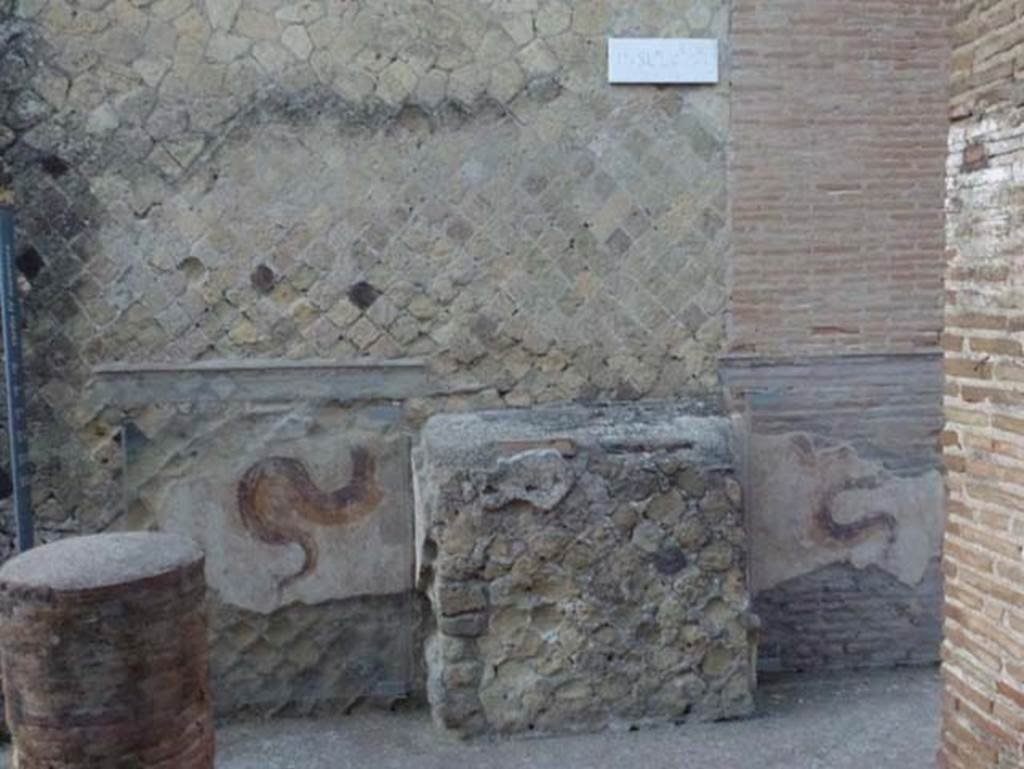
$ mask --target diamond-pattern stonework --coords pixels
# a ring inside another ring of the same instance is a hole
[[[21,202],[19,241],[31,287],[26,300],[37,499],[44,530],[88,530],[115,494],[118,450],[115,413],[81,405],[90,367],[107,360],[187,362],[208,357],[425,357],[442,380],[475,386],[474,406],[512,406],[579,397],[637,398],[711,389],[723,330],[726,261],[724,144],[728,113],[728,88],[616,88],[604,82],[607,35],[725,36],[728,13],[723,0],[687,0],[681,4],[546,0],[376,0],[286,3],[273,0],[113,0],[71,5],[59,0],[3,3],[0,148]],[[434,399],[417,407],[425,414],[456,404]]]
[[[271,614],[253,613],[215,600],[211,602],[211,683],[215,696],[214,707],[218,713],[234,716],[306,716],[346,712],[363,703],[386,706],[406,697],[420,698],[425,688],[422,654],[426,610],[422,600],[409,594],[331,601],[311,606],[296,603]]]

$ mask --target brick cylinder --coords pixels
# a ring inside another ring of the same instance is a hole
[[[204,604],[203,552],[189,540],[169,534],[140,532],[87,536],[60,541],[19,555],[0,568],[0,647],[7,722],[13,737],[14,766],[18,769],[93,769],[130,766],[136,769],[213,769],[214,741],[208,681],[208,646]]]

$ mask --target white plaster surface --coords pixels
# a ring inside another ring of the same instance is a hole
[[[911,477],[900,477],[886,471],[879,463],[861,458],[848,444],[816,448],[808,435],[801,433],[779,435],[754,434],[750,437],[749,518],[752,541],[758,544],[752,550],[752,588],[758,593],[786,581],[836,562],[849,562],[860,569],[875,564],[909,586],[919,584],[941,547],[943,488],[940,472],[934,471]],[[896,526],[874,525],[849,540],[828,536],[815,522],[815,516],[827,502],[833,520],[840,526],[850,526],[879,514],[891,516]]]
[[[382,595],[400,592],[411,587],[411,503],[407,437],[396,427],[394,410],[380,409],[355,414],[333,407],[270,406],[257,409],[230,409],[219,415],[185,414],[180,409],[148,445],[128,454],[129,513],[123,524],[131,528],[146,524],[192,537],[205,549],[207,581],[223,602],[251,611],[270,612],[292,602],[311,604],[361,595]],[[321,525],[294,515],[292,510],[275,511],[278,519],[312,537],[316,550],[316,565],[308,575],[290,582],[286,581],[302,569],[305,551],[296,543],[270,544],[247,529],[239,512],[238,484],[249,468],[268,457],[294,458],[304,464],[314,485],[327,493],[345,486],[352,479],[352,447],[364,447],[375,457],[375,478],[383,496],[371,513],[345,525]]]

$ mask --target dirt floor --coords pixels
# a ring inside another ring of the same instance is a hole
[[[218,733],[218,769],[480,769],[627,769],[917,769],[932,769],[938,744],[940,685],[936,669],[916,669],[869,673],[794,677],[762,683],[757,715],[749,720],[716,724],[696,724],[628,732],[558,738],[460,743],[437,735],[425,713],[361,714],[333,720],[237,724],[224,727]]]

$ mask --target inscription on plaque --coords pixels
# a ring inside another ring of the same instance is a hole
[[[608,46],[609,83],[660,84],[712,84],[719,82],[718,45],[717,39],[698,39],[686,38],[668,39],[646,38],[610,38]]]

